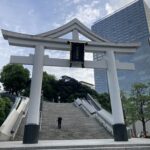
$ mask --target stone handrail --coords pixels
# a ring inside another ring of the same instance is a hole
[[[19,99],[19,103],[18,101],[16,106],[16,103],[14,108],[13,106],[13,108],[8,116],[0,128],[0,139],[1,141],[8,140],[9,140],[14,137],[21,122],[23,117],[24,117],[24,115],[27,111],[28,101],[29,103],[29,98],[22,97]]]
[[[98,111],[95,117],[101,124],[102,122],[102,124],[108,132],[112,134],[113,136],[113,131],[112,124],[113,126],[113,121],[112,117],[110,113],[103,109],[99,111]]]
[[[97,111],[101,110],[103,108],[101,106],[96,99],[95,99],[89,94],[87,94],[87,99],[90,103],[90,104],[94,106]]]
[[[96,120],[98,120],[106,129],[109,133],[113,135],[113,130],[112,126],[113,124],[113,120],[112,116],[109,112],[102,108],[100,104],[97,105],[97,102],[96,102],[92,99],[90,97],[90,101],[93,101],[91,102],[89,102],[89,100],[82,99],[77,98],[74,103],[75,103],[75,105],[81,108],[90,116],[94,116]]]
[[[23,118],[25,117],[28,109],[28,105],[29,99],[27,98],[23,98],[23,101],[22,99],[21,104],[20,102],[18,107],[17,105],[17,110],[19,113],[19,115],[11,131],[12,137],[13,138],[14,138],[19,127]]]
[[[91,105],[89,104],[87,100],[83,99],[81,99],[77,98],[74,103],[76,104],[74,105],[81,107],[89,116],[92,115],[96,113],[96,109]]]

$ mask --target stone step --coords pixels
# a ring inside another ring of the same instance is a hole
[[[40,133],[39,135],[39,139],[46,140],[56,140],[83,139],[95,139],[108,138],[112,138],[110,134],[104,129],[102,125],[98,123],[95,119],[88,116],[79,108],[75,107],[73,103],[57,103],[43,102],[42,120]],[[15,140],[22,140],[23,134],[23,130],[25,123],[25,118],[22,122],[20,127],[15,138]],[[60,115],[62,118],[62,129],[58,129],[57,126],[57,120]]]

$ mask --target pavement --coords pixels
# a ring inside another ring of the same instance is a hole
[[[150,145],[150,139],[138,138],[132,138],[131,140],[130,138],[128,142],[116,142],[112,139],[92,139],[74,140],[41,140],[37,143],[39,144],[23,144],[22,141],[1,141],[0,144],[0,149],[11,149],[33,148],[33,147],[38,149],[39,148],[41,149],[42,147],[47,149],[48,148],[56,148],[71,147],[82,147],[87,146],[85,147],[96,146],[94,147],[101,146],[105,146],[103,147],[109,146],[107,147],[114,146],[127,146],[131,147],[133,144],[134,148],[136,146],[142,146],[149,147]]]

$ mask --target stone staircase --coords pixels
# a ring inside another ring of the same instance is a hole
[[[112,138],[110,134],[104,129],[102,125],[97,122],[94,118],[89,117],[80,109],[76,107],[75,107],[73,103],[53,103],[43,101],[42,124],[39,139],[42,140],[63,140],[82,139],[105,139]],[[25,118],[22,122],[20,127],[15,138],[15,140],[22,140],[23,134],[23,130],[25,122]],[[58,129],[57,126],[57,119],[58,117],[62,117],[62,129]]]

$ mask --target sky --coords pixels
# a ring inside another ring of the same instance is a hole
[[[134,1],[135,0],[0,0],[0,29],[4,29],[16,32],[24,33],[29,34],[37,34],[52,30],[70,21],[75,18],[79,19],[83,23],[88,27],[91,28],[91,25],[96,21],[104,17],[125,6]],[[52,74],[59,78],[63,75],[67,75],[72,77],[80,81],[90,82],[94,84],[94,74],[93,69],[88,69],[66,68],[52,67],[44,67],[44,71],[46,71],[50,74]],[[35,53],[33,49],[18,47],[13,46],[9,46],[7,41],[3,39],[1,31],[0,32],[0,71],[3,67],[3,66],[9,63],[10,57],[12,55],[16,55],[20,56],[24,55],[28,55],[31,53]],[[58,51],[53,51],[45,50],[45,54],[55,58],[69,58],[69,53],[62,52]],[[86,54],[86,59],[92,60],[92,54]],[[149,6],[150,6],[150,0],[145,0]],[[31,70],[32,70],[32,66],[25,66]]]

